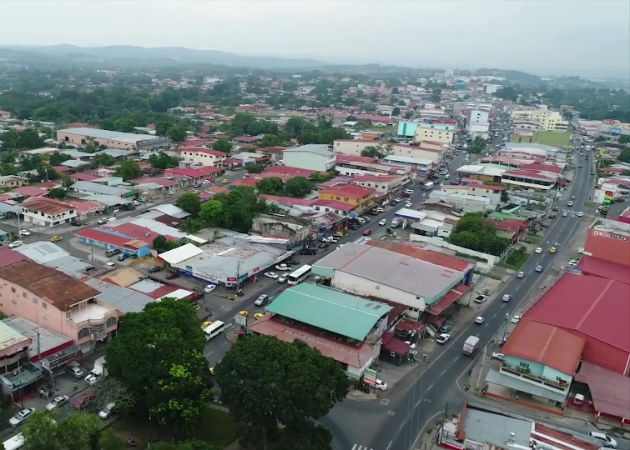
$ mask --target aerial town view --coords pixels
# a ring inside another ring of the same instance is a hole
[[[6,0],[0,4],[0,438],[4,450],[402,450],[630,450],[630,3],[626,0],[400,0],[133,0]]]

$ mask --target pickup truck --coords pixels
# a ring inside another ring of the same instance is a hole
[[[487,295],[481,294],[479,294],[475,297],[474,302],[476,303],[480,303],[478,304],[484,303],[487,299]]]

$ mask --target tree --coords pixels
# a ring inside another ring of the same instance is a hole
[[[138,178],[142,175],[142,171],[139,167],[137,162],[130,160],[123,160],[116,171],[116,175],[123,178],[124,182],[125,181],[132,179]]]
[[[66,197],[66,190],[62,188],[57,187],[50,190],[48,194],[48,197],[54,199],[62,199]]]
[[[222,227],[241,232],[248,232],[251,228],[254,216],[258,213],[267,212],[277,212],[277,208],[267,204],[262,200],[258,198],[253,188],[241,186],[227,194],[217,194],[209,201],[202,206],[200,216],[206,225]]]
[[[25,439],[25,450],[100,450],[100,430],[101,424],[96,415],[85,413],[73,413],[60,423],[52,419],[51,415],[43,411],[36,411],[21,429]]]
[[[158,302],[148,304],[142,312],[126,314],[120,321],[118,337],[110,345],[107,351],[106,359],[110,376],[120,381],[137,399],[133,412],[144,418],[149,414],[162,425],[172,425],[182,435],[189,435],[211,397],[211,383],[207,361],[203,355],[203,349],[206,341],[192,305],[185,301],[169,298],[165,298]]]
[[[219,219],[223,212],[223,204],[220,200],[212,199],[202,205],[200,215],[201,219],[207,224],[211,226],[217,226],[219,223]]]
[[[392,111],[391,115],[394,116],[400,116],[401,112],[400,108],[399,107],[395,107]]]
[[[153,168],[161,169],[163,170],[168,168],[177,167],[179,164],[179,158],[169,155],[163,152],[159,152],[158,154],[152,153],[149,158],[149,161]]]
[[[470,152],[476,154],[478,154],[484,152],[486,148],[486,140],[478,136],[474,139],[471,149],[470,147]]]
[[[626,163],[630,163],[630,149],[625,149],[621,151],[619,156],[619,160]]]
[[[622,144],[626,144],[630,143],[630,135],[620,135],[618,139],[618,143]]]
[[[332,359],[322,356],[320,352],[297,340],[292,343],[287,343],[269,336],[257,336],[244,339],[231,349],[216,367],[216,379],[221,388],[221,398],[236,420],[244,424],[239,430],[240,440],[245,445],[251,444],[262,449],[272,448],[282,437],[277,425],[283,425],[292,439],[300,440],[299,433],[306,428],[314,429],[315,421],[326,414],[336,402],[343,399],[349,388],[349,382],[340,364]],[[304,448],[328,448],[330,440],[315,447],[309,446]],[[298,445],[284,448],[302,448]]]
[[[185,140],[187,136],[186,128],[182,125],[173,125],[168,128],[167,136],[173,141],[176,142],[181,142]]]
[[[507,202],[509,199],[509,195],[507,190],[503,190],[502,192],[501,190],[501,202]]]
[[[193,192],[183,194],[178,198],[175,204],[180,208],[187,212],[194,218],[198,217],[199,213],[201,209],[201,203],[199,193],[191,193]]]
[[[304,177],[296,177],[290,179],[286,181],[284,189],[286,194],[291,197],[301,198],[305,196],[311,192],[312,186],[310,182]]]
[[[376,158],[381,158],[386,154],[382,145],[375,145],[373,146],[366,146],[361,152],[361,156]]]
[[[35,411],[24,425],[21,431],[25,439],[25,444],[24,448],[27,450],[60,450],[62,449],[58,434],[58,424],[44,411]]]
[[[259,181],[256,186],[258,191],[262,194],[275,195],[284,195],[284,183],[281,178],[277,177],[268,177]]]
[[[57,166],[68,160],[72,159],[73,158],[69,155],[63,153],[55,152],[54,152],[50,155],[49,160],[49,164],[52,166]]]
[[[99,153],[94,156],[92,164],[96,167],[107,167],[115,165],[117,161],[115,157],[106,153]]]
[[[224,139],[220,139],[213,143],[212,148],[212,149],[228,153],[232,150],[233,146],[231,142],[227,140]]]
[[[512,86],[505,86],[499,89],[498,89],[495,95],[499,98],[516,102],[517,99],[520,92],[514,87]]]
[[[249,164],[244,168],[250,173],[259,173],[263,172],[265,166],[259,163],[254,163],[256,164]]]
[[[168,251],[178,247],[181,245],[179,241],[168,240],[164,235],[158,235],[153,241],[152,245],[153,249],[160,253]]]
[[[274,134],[265,134],[258,144],[259,147],[263,147],[278,146],[282,145],[282,139],[278,136]]]

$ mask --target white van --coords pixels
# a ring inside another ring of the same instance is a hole
[[[14,436],[3,442],[3,446],[5,450],[17,450],[23,447],[25,443],[25,441],[24,437],[22,433],[19,433]]]
[[[434,185],[434,183],[430,181],[428,182],[426,182],[423,187],[425,191],[426,190],[430,190],[433,189]]]

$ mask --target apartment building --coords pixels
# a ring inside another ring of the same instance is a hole
[[[206,148],[188,147],[178,149],[179,154],[186,162],[196,166],[200,166],[223,167],[223,163],[228,156],[226,153],[216,150]]]
[[[77,217],[77,209],[68,203],[44,197],[31,197],[22,204],[22,212],[25,223],[30,223],[41,226],[51,227],[70,222]]]
[[[563,131],[567,130],[568,122],[562,118],[561,114],[557,111],[549,110],[546,105],[541,105],[537,108],[520,108],[512,110],[511,117],[513,122],[532,122],[538,124],[542,130],[549,131]]]

